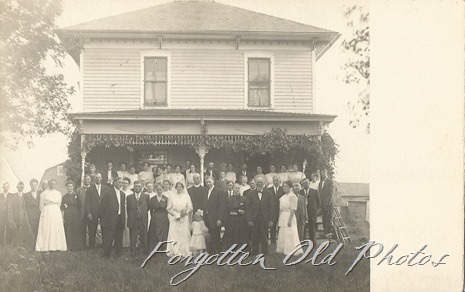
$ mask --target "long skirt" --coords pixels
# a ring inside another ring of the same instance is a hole
[[[76,250],[83,249],[83,243],[82,222],[79,211],[75,206],[70,206],[64,210],[64,228],[66,237],[67,249],[70,250]]]
[[[223,249],[228,250],[233,244],[237,244],[239,248],[243,244],[248,244],[248,237],[246,225],[246,219],[244,215],[230,215],[227,220],[225,226],[225,230],[223,238]]]
[[[50,205],[45,205],[40,217],[39,226],[36,244],[36,251],[67,251],[67,246],[63,222],[61,212],[59,205],[53,204],[48,204]]]
[[[172,219],[170,223],[167,240],[169,241],[173,241],[172,243],[168,243],[167,249],[168,253],[167,255],[171,257],[176,255],[187,256],[191,254],[189,245],[190,243],[191,236],[188,217],[186,216],[179,220]]]
[[[286,255],[291,253],[296,250],[292,255],[298,255],[303,254],[303,248],[296,249],[300,243],[298,231],[295,216],[292,221],[291,226],[287,226],[286,221],[288,220],[283,220],[283,218],[289,218],[289,211],[282,211],[280,217],[279,224],[279,229],[277,242],[276,253],[282,253]]]

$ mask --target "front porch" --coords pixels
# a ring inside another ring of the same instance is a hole
[[[212,161],[217,166],[221,163],[234,163],[237,172],[241,164],[247,163],[251,172],[260,164],[266,172],[271,164],[277,166],[296,163],[301,170],[314,171],[319,167],[334,163],[335,153],[324,153],[324,140],[325,126],[333,120],[336,116],[249,110],[185,110],[153,109],[146,110],[73,114],[73,118],[78,121],[81,146],[81,178],[84,174],[86,163],[93,162],[98,169],[104,169],[106,161],[111,160],[117,165],[122,162],[137,166],[147,162],[151,165],[177,164],[184,166],[186,160],[192,161],[197,167],[197,171],[203,176],[205,162]]]

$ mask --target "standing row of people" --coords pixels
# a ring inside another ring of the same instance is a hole
[[[127,177],[132,181],[151,182],[157,184],[161,184],[166,180],[170,181],[173,186],[178,182],[182,183],[188,188],[194,184],[193,175],[199,173],[197,167],[187,159],[184,171],[180,165],[156,165],[152,167],[146,162],[142,164],[142,168],[138,173],[134,164],[128,167],[126,163],[122,162],[118,171],[115,170],[113,161],[107,161],[106,168],[101,172],[103,184],[110,185],[116,177]],[[279,173],[274,165],[269,166],[269,171],[265,173],[262,166],[257,166],[254,172],[250,171],[247,164],[242,164],[240,170],[236,172],[233,163],[221,163],[219,170],[216,170],[214,162],[210,162],[206,164],[204,172],[204,177],[211,176],[219,187],[225,187],[226,182],[229,181],[241,183],[240,178],[245,175],[247,181],[261,177],[264,179],[266,187],[271,187],[273,178],[277,174],[282,182],[289,180],[294,183],[299,182],[306,177],[304,173],[300,171],[297,164],[290,165],[288,168],[282,164]],[[97,172],[94,164],[90,164],[88,173],[93,180]]]
[[[309,231],[310,240],[315,241],[315,225],[318,209],[322,209],[325,232],[330,233],[332,208],[334,197],[334,182],[328,178],[326,171],[322,171],[322,178],[317,191],[310,185],[316,181],[316,176],[312,176],[312,182],[305,178],[299,184],[288,181],[281,183],[279,175],[273,175],[271,187],[267,187],[264,177],[256,176],[247,183],[247,176],[239,176],[240,184],[228,180],[225,190],[217,186],[214,178],[208,175],[202,187],[200,174],[193,173],[193,186],[186,189],[183,182],[179,181],[171,189],[171,181],[166,180],[161,184],[133,182],[127,177],[122,178],[117,176],[110,185],[103,184],[103,174],[96,172],[93,184],[90,174],[83,178],[84,185],[76,190],[73,182],[67,182],[67,193],[62,196],[55,188],[56,182],[52,180],[48,182],[48,189],[39,194],[37,190],[38,184],[36,180],[31,181],[31,191],[23,195],[24,184],[18,184],[18,194],[8,194],[8,185],[4,184],[4,193],[0,198],[0,226],[4,225],[7,242],[13,242],[23,228],[33,232],[36,251],[83,249],[89,239],[89,248],[94,248],[97,228],[100,223],[102,232],[103,256],[108,257],[113,246],[119,255],[125,243],[130,246],[131,255],[136,253],[136,243],[139,242],[142,252],[146,255],[159,241],[174,240],[177,244],[169,244],[167,248],[170,254],[185,254],[206,247],[210,253],[217,253],[234,244],[250,243],[253,253],[268,253],[268,232],[273,244],[277,243],[277,251],[287,253],[290,246],[295,247],[295,238],[299,241],[305,238],[305,225]],[[224,234],[221,238],[221,227],[225,228]],[[21,218],[13,227],[16,217]]]

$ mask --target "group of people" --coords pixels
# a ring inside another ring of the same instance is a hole
[[[62,195],[55,189],[56,181],[50,179],[46,189],[38,190],[38,180],[30,180],[31,191],[23,194],[24,183],[17,184],[18,193],[9,193],[9,184],[5,182],[0,199],[0,240],[9,244],[17,244],[21,239],[21,230],[32,232],[36,251],[77,250],[87,247],[95,248],[97,229],[100,224],[102,235],[103,257],[109,257],[113,248],[116,255],[121,255],[123,247],[128,247],[132,256],[140,252],[146,255],[160,242],[168,241],[166,248],[168,256],[185,255],[207,251],[212,254],[228,249],[233,244],[248,244],[251,254],[268,254],[268,237],[276,248],[276,252],[288,254],[294,250],[301,240],[305,239],[307,229],[309,238],[315,243],[316,218],[321,209],[326,236],[331,236],[331,218],[335,195],[335,183],[327,175],[327,170],[321,170],[321,180],[317,184],[317,174],[312,174],[310,180],[294,165],[276,174],[274,165],[266,175],[260,165],[252,175],[244,163],[239,172],[234,172],[232,164],[222,164],[219,172],[215,170],[213,161],[207,164],[203,182],[194,165],[187,160],[184,172],[178,164],[172,173],[170,165],[164,167],[143,165],[144,169],[136,175],[132,165],[127,172],[125,163],[118,172],[113,169],[113,163],[109,161],[106,169],[100,172],[92,169],[83,178],[83,185],[76,189],[72,181],[66,183],[67,193]]]

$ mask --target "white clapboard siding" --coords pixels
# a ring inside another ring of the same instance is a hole
[[[284,111],[312,111],[312,66],[311,51],[280,51],[275,54],[274,60],[275,62],[274,77],[275,81],[274,88],[274,108]]]
[[[169,51],[171,55],[171,75],[169,84],[171,89],[170,108],[208,108],[243,109],[245,104],[244,50],[224,49],[174,49]],[[140,53],[146,50],[135,47],[123,47],[121,48],[86,48],[84,52],[83,97],[84,111],[97,111],[135,109],[140,107],[141,89],[141,60]],[[311,52],[307,50],[269,51],[274,55],[274,110],[280,111],[303,112],[312,112],[312,69]]]
[[[107,48],[101,49],[89,49],[84,50],[83,99],[83,107],[84,111],[96,111],[119,110],[139,108],[140,102],[140,54],[138,49],[111,49]]]

